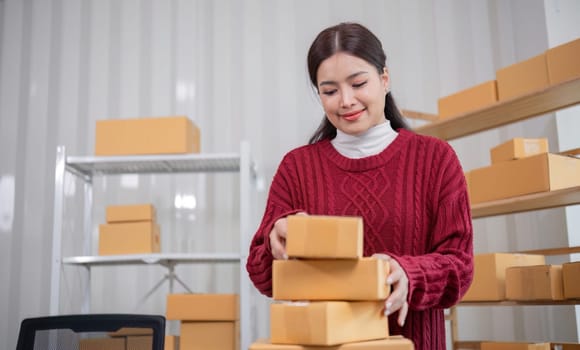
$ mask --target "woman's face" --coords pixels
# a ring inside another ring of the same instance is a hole
[[[385,98],[388,89],[389,77],[386,69],[380,75],[375,67],[364,60],[346,53],[340,52],[328,58],[321,63],[317,72],[317,86],[324,111],[329,121],[339,130],[347,134],[356,135],[362,133],[370,128],[386,121],[384,114]]]

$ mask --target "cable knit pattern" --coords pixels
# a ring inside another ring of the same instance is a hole
[[[417,350],[445,349],[444,309],[456,304],[468,289],[473,275],[472,225],[464,175],[456,155],[446,142],[430,137],[418,135],[406,130],[399,130],[399,136],[382,152],[373,156],[357,159],[346,158],[336,151],[328,140],[294,149],[284,157],[273,179],[263,219],[252,241],[246,268],[257,289],[267,296],[272,294],[272,257],[269,245],[269,233],[277,219],[301,211],[316,215],[343,215],[364,217],[364,255],[369,256],[375,253],[386,253],[398,261],[409,278],[409,313],[403,328],[396,324],[397,313],[390,316],[389,325],[391,334],[401,334],[413,340]]]

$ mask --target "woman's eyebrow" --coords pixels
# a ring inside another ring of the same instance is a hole
[[[347,77],[346,80],[350,80],[360,75],[369,73],[366,71],[360,71],[352,74]],[[338,84],[334,81],[321,81],[323,82],[319,83],[319,86],[330,85],[336,85]]]

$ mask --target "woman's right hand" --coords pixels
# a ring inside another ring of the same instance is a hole
[[[269,235],[271,252],[274,259],[288,259],[285,246],[286,246],[287,226],[287,216],[279,219],[275,222],[273,227]],[[304,212],[300,212],[295,215],[308,215]]]

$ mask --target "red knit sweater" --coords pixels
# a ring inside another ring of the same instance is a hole
[[[252,241],[246,268],[255,286],[265,295],[272,296],[272,257],[269,244],[269,233],[276,219],[301,211],[316,215],[342,215],[363,217],[364,229],[364,255],[369,256],[375,253],[387,253],[398,261],[409,278],[409,312],[403,329],[396,324],[397,312],[389,317],[390,334],[401,334],[413,340],[417,350],[430,350],[445,349],[444,309],[456,305],[471,283],[473,271],[472,227],[465,179],[456,154],[446,142],[430,137],[418,135],[406,130],[399,130],[399,135],[386,149],[377,155],[359,159],[349,159],[337,152],[328,140],[298,148],[288,153],[282,161],[272,182],[262,222]]]

